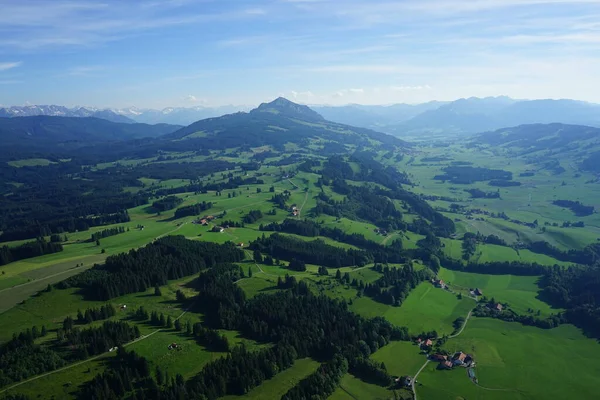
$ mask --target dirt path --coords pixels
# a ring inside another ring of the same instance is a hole
[[[298,209],[298,217],[300,217],[301,213],[304,208],[305,205],[308,199],[308,195],[309,191],[305,192],[305,196],[304,200],[302,204]]]

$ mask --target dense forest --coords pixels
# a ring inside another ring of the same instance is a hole
[[[212,208],[212,202],[203,201],[203,202],[187,206],[177,208],[174,214],[174,218],[181,218],[187,216],[198,216],[203,212]]]
[[[16,261],[29,258],[63,251],[63,246],[59,243],[45,241],[43,238],[38,238],[36,241],[28,242],[15,247],[4,246],[0,247],[0,266]]]
[[[433,178],[436,180],[448,181],[457,184],[469,184],[480,181],[508,181],[512,180],[512,173],[508,171],[491,169],[481,167],[463,166],[450,166],[443,168],[444,174],[437,175]]]
[[[262,253],[267,253],[274,257],[285,260],[300,259],[307,263],[321,265],[331,268],[338,268],[346,266],[363,266],[373,261],[372,256],[368,253],[362,250],[344,249],[326,244],[323,240],[318,239],[311,241],[306,241],[276,233],[268,237],[259,238],[251,243],[251,248],[258,250]]]
[[[140,249],[108,257],[104,265],[98,265],[93,268],[62,282],[58,287],[63,288],[72,286],[82,288],[84,294],[91,299],[106,300],[129,293],[139,292],[158,285],[164,285],[170,279],[177,279],[194,274],[202,270],[224,262],[236,262],[244,259],[244,253],[232,243],[220,244],[187,240],[181,236],[166,236]]]
[[[575,215],[581,217],[591,215],[593,214],[595,209],[594,206],[587,206],[578,201],[562,200],[554,200],[552,203],[557,206],[567,208],[571,210]]]

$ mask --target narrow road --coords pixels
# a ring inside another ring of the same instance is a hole
[[[79,362],[51,371],[45,373],[17,383],[4,389],[0,390],[0,394],[4,393],[15,388],[30,382],[53,374],[73,368],[83,364],[106,356],[112,352],[108,351],[103,353]],[[164,330],[162,327],[146,335],[143,335],[127,343],[120,346],[121,347],[126,347],[148,338],[159,332]],[[173,320],[176,321],[183,317],[194,304],[193,302],[189,307],[184,310],[179,316]]]
[[[468,314],[460,330],[455,334],[448,336],[448,339],[454,338],[460,335],[464,330],[466,326],[468,321],[470,318],[472,314],[472,309]]]
[[[415,383],[419,374],[421,373],[423,369],[427,366],[430,361],[428,358],[426,361],[417,372],[414,376],[411,384],[411,388],[413,393],[414,399],[415,400],[417,400],[417,396],[415,388]]]
[[[302,204],[298,209],[298,217],[300,217],[301,213],[304,208],[305,205],[308,199],[308,195],[309,191],[305,192],[305,196],[304,200]]]

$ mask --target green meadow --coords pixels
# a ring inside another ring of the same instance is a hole
[[[303,379],[314,372],[319,367],[319,363],[309,358],[296,360],[290,368],[277,374],[271,379],[264,382],[259,386],[251,390],[246,394],[242,396],[228,396],[221,398],[225,400],[246,399],[254,399],[258,400],[267,399],[279,399],[290,389]]]
[[[453,290],[458,290],[467,295],[469,289],[479,288],[487,298],[493,298],[497,301],[504,303],[508,303],[513,310],[520,314],[526,314],[529,309],[536,311],[540,311],[542,315],[547,315],[563,311],[558,309],[552,309],[549,305],[538,298],[540,290],[537,284],[539,277],[533,276],[497,275],[489,275],[449,270],[441,267],[438,276],[452,286]]]
[[[445,348],[450,351],[463,351],[473,355],[477,363],[476,372],[481,388],[474,385],[468,378],[465,370],[461,367],[451,371],[440,371],[435,369],[435,364],[431,363],[418,378],[417,394],[420,398],[431,399],[477,398],[482,399],[589,399],[596,398],[597,389],[600,384],[600,366],[597,361],[600,354],[600,348],[596,341],[587,338],[577,329],[570,325],[563,325],[550,331],[486,318],[472,318],[462,335],[449,341]]]
[[[455,295],[445,290],[436,288],[430,282],[424,282],[415,288],[404,301],[400,307],[395,307],[376,302],[368,297],[362,297],[354,300],[349,309],[365,317],[374,317],[381,316],[397,326],[406,326],[413,335],[425,331],[436,330],[439,335],[448,334],[453,332],[452,322],[459,317],[465,317],[476,304],[472,299],[464,298],[459,301]]]

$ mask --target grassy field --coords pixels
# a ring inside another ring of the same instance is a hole
[[[435,288],[431,283],[425,282],[415,288],[400,307],[395,307],[376,302],[368,297],[357,298],[350,307],[351,310],[365,317],[371,317],[382,316],[395,325],[408,327],[410,332],[415,334],[425,331],[435,330],[441,335],[453,332],[452,322],[459,317],[465,317],[475,305],[474,301],[470,299],[457,300],[456,296],[444,290]]]
[[[52,164],[56,164],[56,162],[51,161],[47,159],[39,158],[33,158],[29,159],[23,159],[14,161],[10,161],[6,163],[13,167],[18,167],[16,168],[24,167],[47,166]]]
[[[520,314],[526,314],[528,309],[538,310],[544,315],[560,312],[562,310],[553,309],[546,303],[538,299],[539,289],[537,282],[540,277],[505,275],[488,275],[449,270],[441,268],[437,276],[451,284],[452,288],[467,294],[469,288],[479,288],[487,298],[493,298],[497,301],[504,303],[508,303],[513,310]]]
[[[406,375],[414,376],[414,375],[424,363],[426,358],[420,351],[419,347],[411,342],[396,341],[388,344],[371,355],[371,358],[376,361],[385,363],[387,370],[390,374],[390,375],[400,377]]]
[[[461,368],[451,371],[436,371],[434,364],[419,376],[419,382],[424,386],[418,386],[417,391],[420,397],[428,399],[472,398],[489,399],[591,399],[596,397],[597,388],[600,383],[600,366],[597,362],[597,358],[600,354],[600,348],[595,341],[584,337],[579,330],[569,324],[550,330],[523,326],[517,323],[508,323],[494,319],[474,318],[460,337],[450,340],[446,346],[451,351],[460,350],[473,354],[477,362],[476,373],[480,385],[486,388],[508,390],[504,392],[485,390],[476,387],[468,378],[465,370]]]
[[[303,379],[318,369],[319,363],[309,358],[296,360],[292,367],[278,374],[271,379],[266,381],[243,396],[228,396],[221,398],[225,400],[246,399],[254,399],[258,400],[267,399],[278,399]]]
[[[358,399],[381,400],[388,400],[393,399],[393,392],[387,389],[377,385],[367,383],[357,378],[350,374],[346,374],[341,380],[340,385],[332,395],[327,399],[332,400],[354,400]]]

